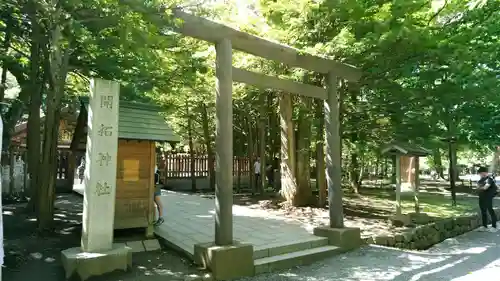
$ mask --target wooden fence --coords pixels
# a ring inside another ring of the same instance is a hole
[[[19,195],[28,193],[29,181],[27,159],[27,154],[25,148],[16,148],[6,152],[2,152],[1,164],[2,182],[2,193],[13,196]],[[209,173],[208,164],[208,157],[205,155],[196,155],[194,159],[194,171],[191,170],[191,157],[187,154],[167,154],[165,155],[157,154],[157,162],[163,178],[175,178],[179,179],[190,178],[192,171],[195,177],[200,178],[208,177]],[[58,181],[65,181],[70,180],[69,162],[70,152],[68,149],[58,149],[57,156],[56,177]],[[248,176],[251,168],[248,157],[235,156],[233,160],[233,176]],[[80,163],[78,159],[76,163]]]
[[[194,158],[194,171],[191,171],[191,159],[190,155],[184,154],[168,154],[164,155],[157,155],[157,159],[158,167],[163,177],[170,178],[190,178],[192,172],[196,178],[203,177],[208,177],[209,173],[208,162],[208,156],[204,155],[196,155]],[[249,175],[251,165],[250,165],[248,157],[235,156],[233,160],[233,174],[236,176],[239,172],[241,176]]]
[[[7,152],[6,151],[2,152],[1,162],[2,184],[2,193],[12,196],[26,193],[28,189],[29,181],[27,159],[27,151],[23,148],[14,148]],[[68,179],[69,175],[69,158],[70,152],[66,149],[58,149],[57,154],[56,177],[57,180],[61,180]]]

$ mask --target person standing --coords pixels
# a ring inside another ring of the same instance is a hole
[[[277,168],[278,170],[279,163],[279,159],[275,157],[273,160],[273,162],[269,164],[266,168],[266,172],[268,181],[268,185],[274,188],[275,175]]]
[[[257,190],[260,183],[260,170],[261,166],[260,159],[258,156],[255,161],[253,166],[254,170],[255,186],[255,187]]]
[[[82,184],[84,180],[85,164],[85,158],[83,158],[80,163],[80,164],[77,169],[78,171],[78,177],[80,180],[80,184]]]
[[[497,218],[495,212],[493,208],[493,199],[497,192],[497,186],[493,178],[489,175],[487,167],[479,167],[478,171],[480,178],[477,184],[479,199],[479,205],[481,214],[482,224],[478,231],[482,231],[497,232]],[[491,218],[492,227],[488,229],[488,212]]]
[[[153,199],[157,209],[158,214],[158,218],[154,221],[154,226],[158,226],[162,224],[164,222],[163,213],[163,207],[161,199],[161,189],[160,174],[157,166],[155,166],[155,172],[154,176],[155,186],[154,196]]]

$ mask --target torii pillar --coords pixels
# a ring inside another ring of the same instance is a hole
[[[216,168],[215,205],[215,230],[213,242],[198,244],[194,245],[194,262],[211,270],[216,280],[228,280],[245,276],[254,276],[253,245],[233,240],[233,233],[233,129],[232,98],[232,42],[226,38],[216,43],[216,138],[215,142],[216,148]]]
[[[326,174],[328,190],[328,200],[330,223],[329,227],[319,227],[314,229],[315,235],[329,238],[329,243],[347,250],[350,250],[358,247],[362,244],[360,232],[360,228],[344,228],[343,197],[341,174],[342,176],[341,155],[342,142],[340,132],[340,111],[339,113],[340,96],[338,89],[339,79],[335,73],[331,72],[327,76],[327,87],[328,97],[324,104],[326,139]]]

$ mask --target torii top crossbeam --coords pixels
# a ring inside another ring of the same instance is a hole
[[[210,42],[215,43],[223,39],[230,39],[233,48],[253,55],[283,63],[291,67],[297,67],[321,73],[327,73],[332,72],[339,77],[354,82],[359,80],[361,76],[361,71],[353,66],[325,58],[308,54],[286,45],[270,41],[266,39],[234,29],[225,25],[200,17],[192,15],[178,9],[173,9],[173,16],[183,22],[174,29],[180,33],[188,36]]]

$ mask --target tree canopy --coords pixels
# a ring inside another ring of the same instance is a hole
[[[169,8],[181,6],[186,10],[224,23],[250,33],[280,41],[314,54],[320,54],[359,67],[364,74],[359,84],[342,81],[341,111],[344,165],[351,179],[358,177],[362,166],[375,161],[381,145],[393,141],[417,143],[434,150],[431,164],[441,166],[441,158],[448,145],[442,140],[452,138],[457,140],[458,150],[487,153],[489,148],[498,144],[497,133],[500,129],[500,97],[499,93],[500,49],[500,1],[473,1],[451,0],[436,1],[372,0],[211,1],[188,3],[171,0],[143,1],[90,0],[7,0],[0,3],[0,59],[1,67],[0,98],[11,105],[2,109],[6,132],[3,138],[9,141],[14,125],[28,116],[32,127],[40,127],[39,110],[59,118],[55,112],[64,106],[75,106],[75,96],[87,95],[89,78],[95,76],[121,82],[123,99],[153,101],[163,106],[168,112],[167,119],[186,141],[190,131],[197,150],[205,152],[213,145],[214,120],[214,47],[207,43],[184,37],[171,31],[176,22],[168,15]],[[257,89],[242,84],[234,87],[234,126],[235,154],[254,156],[259,141],[265,135],[265,155],[279,155],[278,91]],[[317,101],[300,97],[293,100],[294,108],[293,117],[300,140],[297,148],[307,158],[322,141],[321,113]],[[292,68],[235,51],[233,62],[235,66],[320,86],[324,85],[324,77],[318,74]],[[33,161],[43,164],[43,154],[32,153]],[[40,140],[31,136],[33,150]],[[18,91],[19,95],[13,98],[5,93]],[[47,135],[41,141],[54,141]]]

